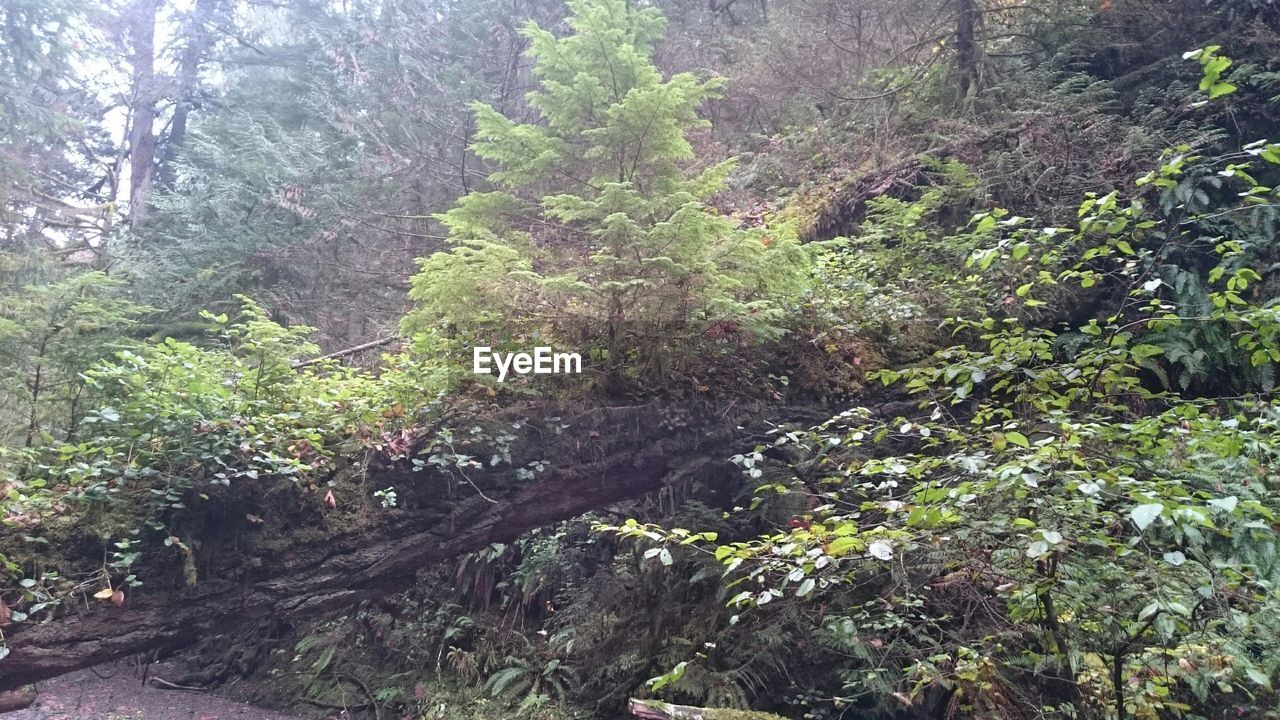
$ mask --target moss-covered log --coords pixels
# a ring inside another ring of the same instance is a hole
[[[641,720],[787,720],[780,716],[770,713],[732,709],[707,708],[679,705],[653,700],[630,699],[629,711],[632,716]]]
[[[18,689],[4,692],[0,692],[0,714],[18,710],[29,706],[34,703],[37,696],[35,689],[31,687],[26,687]]]
[[[550,468],[534,482],[512,482],[509,475],[479,480],[485,496],[473,494],[404,516],[388,513],[386,519],[318,543],[313,539],[283,550],[247,579],[210,578],[182,591],[141,593],[119,607],[100,602],[49,622],[8,628],[9,655],[0,662],[0,692],[142,651],[174,649],[263,620],[312,616],[396,592],[410,584],[420,569],[494,542],[510,542],[524,532],[659,489],[718,465],[733,473],[725,459],[744,439],[736,424],[748,421],[750,411],[685,414],[674,433],[670,415],[657,407],[639,408],[597,408],[574,419],[574,437],[562,438],[554,448],[543,447],[564,463]],[[376,482],[410,480],[388,467]]]

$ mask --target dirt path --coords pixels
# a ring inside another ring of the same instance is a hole
[[[131,664],[123,662],[82,671],[42,682],[38,686],[39,694],[34,704],[25,709],[0,715],[3,720],[304,720],[300,717],[259,708],[204,692],[161,689],[143,684],[141,671]],[[150,673],[152,677],[164,674],[153,666]]]

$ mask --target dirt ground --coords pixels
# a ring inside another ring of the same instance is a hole
[[[38,696],[33,705],[21,710],[0,714],[1,720],[304,720],[298,717],[260,708],[205,692],[158,688],[152,685],[149,678],[164,677],[164,666],[150,666],[148,682],[144,685],[142,669],[131,663],[121,662],[75,673],[40,683]]]

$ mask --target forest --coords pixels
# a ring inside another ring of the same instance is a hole
[[[38,710],[57,683],[127,667],[139,692],[236,699],[241,717],[436,720],[1280,720],[1280,5],[1273,0],[0,0],[0,710],[51,720],[168,720],[179,715]]]

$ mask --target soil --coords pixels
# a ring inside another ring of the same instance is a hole
[[[38,696],[32,706],[9,713],[0,713],[1,720],[304,720],[299,717],[256,707],[207,692],[175,689],[162,689],[153,685],[152,678],[165,677],[165,666],[152,664],[144,676],[143,669],[129,662],[118,662],[80,671],[39,683]]]

